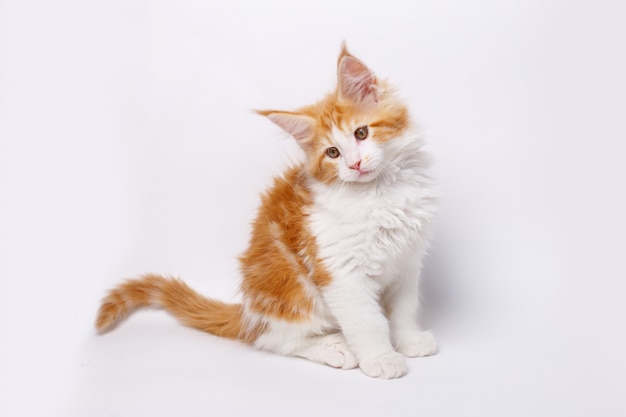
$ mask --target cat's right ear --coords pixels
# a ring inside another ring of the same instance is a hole
[[[356,103],[375,103],[378,99],[378,80],[372,71],[361,61],[350,54],[344,41],[342,45],[342,49],[338,59],[337,72],[338,70],[338,93],[340,97]]]
[[[313,136],[314,121],[311,117],[297,113],[271,110],[255,110],[256,113],[267,117],[274,123],[280,127],[286,132],[295,138],[301,146],[302,145]]]

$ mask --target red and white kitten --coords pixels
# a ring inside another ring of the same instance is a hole
[[[408,372],[404,356],[412,357],[432,355],[438,350],[433,335],[418,325],[418,287],[423,255],[428,247],[437,199],[427,171],[429,159],[423,149],[420,133],[410,119],[406,105],[394,95],[394,89],[351,54],[344,46],[338,60],[338,83],[336,89],[319,102],[293,111],[258,111],[293,136],[306,155],[304,162],[285,171],[263,195],[248,248],[240,258],[242,304],[229,304],[203,297],[179,280],[150,274],[124,283],[112,290],[102,302],[96,324],[100,332],[108,330],[134,310],[142,306],[163,307],[185,324],[219,336],[240,340],[260,349],[304,358],[346,370],[358,366],[368,377],[397,378]]]

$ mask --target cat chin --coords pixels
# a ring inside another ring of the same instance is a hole
[[[372,170],[370,171],[362,171],[349,176],[349,177],[343,179],[342,178],[343,182],[352,183],[367,183],[372,181],[377,178],[378,174],[378,170]]]

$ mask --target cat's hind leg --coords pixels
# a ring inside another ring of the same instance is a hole
[[[263,334],[258,337],[253,344],[256,348],[285,355],[304,358],[314,362],[324,364],[332,367],[344,369],[352,369],[358,367],[358,360],[349,348],[342,334],[337,332],[319,335],[309,333],[300,328],[300,324],[272,323]]]
[[[328,335],[314,336],[304,340],[301,348],[294,352],[294,356],[302,357],[318,363],[325,364],[336,368],[351,369],[358,367],[358,361],[356,357],[350,350],[342,334],[340,333],[333,333]]]

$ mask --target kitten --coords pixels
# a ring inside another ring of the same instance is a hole
[[[438,350],[431,332],[421,330],[417,320],[419,279],[423,255],[428,247],[437,198],[427,172],[429,160],[422,148],[422,141],[404,103],[394,95],[394,89],[385,81],[380,79],[361,61],[350,54],[344,45],[338,59],[338,82],[335,90],[319,102],[293,112],[272,110],[258,111],[295,138],[305,155],[305,162],[286,170],[263,196],[248,248],[240,258],[242,304],[229,304],[203,297],[179,280],[150,274],[125,282],[110,292],[100,306],[96,326],[100,332],[107,331],[135,309],[145,306],[163,307],[186,325],[220,336],[242,341],[260,349],[304,358],[334,367],[348,369],[359,367],[368,377],[397,378],[408,372],[404,356],[412,357],[432,355]]]

